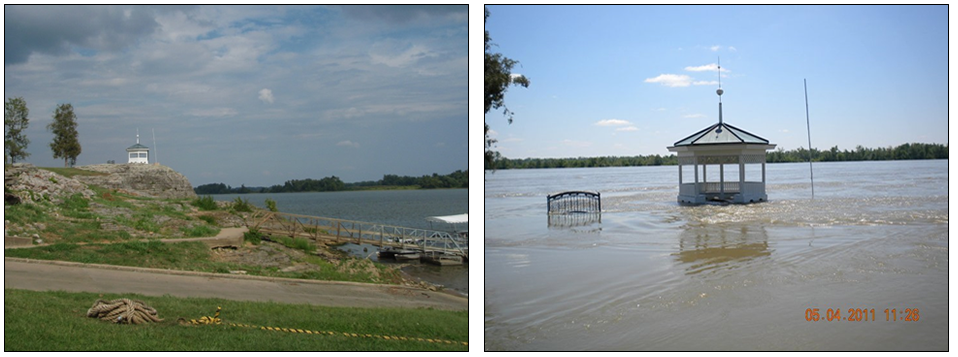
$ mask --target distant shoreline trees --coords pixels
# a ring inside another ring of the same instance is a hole
[[[221,183],[214,183],[197,186],[193,189],[197,195],[220,194],[271,193],[298,192],[325,192],[381,189],[401,187],[406,188],[428,189],[445,188],[468,188],[468,171],[458,170],[447,175],[432,174],[419,177],[394,175],[386,174],[381,180],[350,183],[345,183],[336,176],[327,177],[317,180],[308,178],[289,180],[282,185],[275,185],[268,187],[246,187],[245,184],[237,188]]]
[[[485,170],[527,169],[533,168],[617,167],[677,165],[677,157],[673,154],[666,156],[655,155],[592,157],[566,158],[537,158],[515,159],[501,158],[495,162],[491,168],[487,161]],[[948,144],[905,143],[896,147],[878,148],[865,148],[859,145],[853,150],[839,150],[837,145],[826,151],[811,149],[812,162],[847,161],[908,160],[939,159],[948,159]],[[809,152],[805,147],[787,151],[780,148],[778,150],[766,153],[766,162],[771,163],[808,162]]]

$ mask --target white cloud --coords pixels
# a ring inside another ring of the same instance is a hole
[[[688,71],[698,72],[705,71],[715,71],[719,68],[717,63],[711,63],[709,64],[698,66],[689,66],[685,67],[685,70]],[[730,71],[726,68],[722,68],[721,71],[724,72],[728,72]]]
[[[685,70],[688,71],[698,72],[701,71],[713,71],[717,69],[717,64],[712,63],[714,64],[710,64],[699,66],[689,66],[685,67]]]
[[[259,99],[263,101],[264,103],[268,103],[270,104],[274,103],[274,97],[272,91],[269,89],[265,88],[259,91]]]
[[[713,45],[713,46],[706,47],[711,51],[716,52],[721,50],[724,48],[729,51],[733,51],[732,52],[736,51],[736,48],[732,46]]]
[[[341,141],[335,145],[340,146],[342,146],[358,148],[361,145],[357,142],[352,142],[349,140],[343,140],[345,141]]]
[[[617,119],[605,119],[599,121],[595,123],[595,125],[600,126],[616,126],[627,125],[631,124],[631,123],[625,120]]]
[[[649,83],[660,83],[665,86],[672,87],[686,87],[690,85],[692,81],[691,77],[686,75],[666,74],[662,74],[656,77],[644,79],[644,82]]]
[[[376,51],[380,53],[370,53],[371,62],[384,64],[390,67],[406,67],[426,58],[439,56],[424,46],[416,44],[400,52],[393,49],[380,49]],[[388,47],[392,45],[386,44],[378,47]]]
[[[718,81],[709,80],[705,81],[700,80],[696,81],[688,75],[668,74],[662,74],[654,78],[645,79],[645,83],[659,83],[665,86],[672,87],[686,87],[690,85],[694,85],[698,86],[703,85],[717,85]],[[719,66],[715,63],[698,66],[688,66],[684,68],[687,71],[693,72],[714,71],[719,70]],[[721,68],[721,73],[730,72],[725,68]]]
[[[637,127],[633,126],[629,126],[627,127],[617,128],[614,130],[618,132],[621,131],[637,131],[638,129]]]
[[[238,111],[232,108],[212,108],[210,109],[199,109],[191,110],[190,113],[191,115],[203,117],[219,117],[234,116],[238,114]]]

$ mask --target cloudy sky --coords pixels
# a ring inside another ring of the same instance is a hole
[[[506,96],[506,106],[515,113],[515,121],[510,126],[499,111],[484,117],[494,131],[500,153],[507,158],[668,155],[667,146],[718,121],[718,65],[722,61],[723,121],[765,138],[787,150],[808,147],[803,82],[807,78],[812,144],[818,149],[895,146],[911,142],[948,143],[948,6],[497,6],[489,6],[490,16],[485,24],[498,51],[520,63],[513,71],[531,79],[529,88],[511,87]]]
[[[381,179],[384,174],[419,176],[467,169],[468,9],[463,6],[6,6],[5,11],[4,98],[24,97],[30,111],[28,162],[40,166],[62,166],[62,160],[53,159],[48,145],[53,136],[45,129],[58,103],[71,103],[75,109],[82,150],[76,165],[126,161],[125,149],[135,143],[138,128],[141,143],[155,149],[156,160],[186,175],[193,185],[221,182],[231,185],[264,186],[282,183],[288,179],[319,178],[335,175],[347,182]]]

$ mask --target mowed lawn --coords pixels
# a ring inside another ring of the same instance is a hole
[[[204,298],[151,297],[134,294],[110,294],[59,292],[39,292],[5,288],[4,325],[4,351],[331,351],[468,351],[468,312],[425,309],[364,308],[348,308],[238,301]],[[163,322],[137,325],[120,325],[86,317],[87,310],[99,299],[110,300],[119,298],[137,299],[156,309]],[[220,316],[225,325],[180,325],[177,318],[194,319],[213,315],[218,307],[223,307]],[[228,323],[308,330],[323,334],[295,333],[229,326]]]

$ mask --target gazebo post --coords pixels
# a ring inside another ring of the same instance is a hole
[[[740,196],[744,201],[745,193],[745,168],[744,159],[743,155],[739,155],[739,192]]]
[[[745,155],[738,155],[738,192],[744,199],[745,195]]]
[[[762,165],[762,178],[763,188],[766,182],[766,163],[764,159],[763,158]]]
[[[695,183],[694,192],[697,197],[699,193],[698,167],[697,161],[697,157],[693,157],[693,163],[695,170]]]
[[[681,185],[683,184],[682,165],[681,160],[679,160],[678,167],[678,175],[680,188],[681,190]]]
[[[725,191],[724,188],[725,188],[724,181],[724,164],[720,162],[720,195],[724,198]]]
[[[707,164],[703,164],[703,182],[707,189],[707,174],[706,170],[707,168]]]

